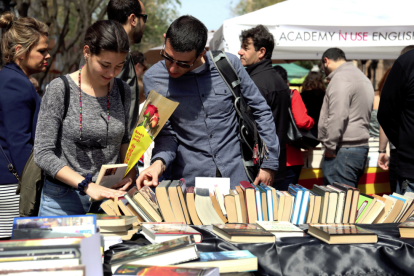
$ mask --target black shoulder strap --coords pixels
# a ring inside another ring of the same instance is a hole
[[[121,79],[117,78],[115,78],[115,80],[117,83],[117,85],[119,89],[122,103],[125,108],[125,92],[123,82]]]
[[[61,76],[60,78],[63,80],[65,88],[64,106],[64,111],[62,121],[66,118],[66,117],[70,102],[70,89],[68,81],[69,80],[65,77],[67,76]]]
[[[225,82],[232,92],[235,99],[239,98],[241,94],[240,89],[240,80],[234,68],[231,64],[228,58],[224,52],[219,50],[214,50],[216,51],[210,51],[210,55],[218,71]]]

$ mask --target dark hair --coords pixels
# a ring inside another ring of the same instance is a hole
[[[96,22],[87,29],[84,40],[84,45],[88,45],[90,49],[91,54],[95,55],[99,55],[102,50],[120,53],[125,53],[129,52],[129,40],[127,35],[124,29],[121,24],[115,21],[107,20],[102,20]]]
[[[346,57],[344,52],[341,49],[337,48],[330,48],[324,52],[322,56],[322,63],[324,62],[324,58],[327,58],[334,61],[343,60],[347,61],[346,60]]]
[[[272,68],[276,70],[276,71],[287,84],[288,79],[288,75],[286,70],[281,66],[279,65],[277,65]]]
[[[142,11],[140,3],[138,0],[110,0],[107,7],[107,11],[108,19],[111,20],[118,22],[122,24],[125,24],[128,18],[131,14],[133,14],[138,17],[138,15],[142,13]]]
[[[134,66],[138,64],[138,63],[144,66],[144,64],[146,60],[146,58],[143,53],[139,52],[132,52],[131,55],[131,57],[133,61]]]
[[[198,57],[203,51],[207,42],[207,29],[205,25],[199,20],[192,16],[186,15],[180,17],[173,22],[169,27],[166,34],[166,40],[168,39],[171,46],[174,50],[181,53],[186,52],[196,51],[196,57]]]
[[[414,45],[409,45],[405,47],[404,47],[401,52],[400,55],[402,55],[409,51],[414,49]]]
[[[311,72],[313,71],[309,72],[304,81],[302,85],[302,91],[318,90],[325,91],[326,89],[323,78],[323,76],[321,73],[317,72]]]
[[[379,96],[381,96],[381,93],[383,88],[388,75],[391,69],[390,67],[384,74],[380,81],[378,85]]]
[[[264,25],[257,25],[256,27],[246,30],[242,31],[240,38],[241,42],[243,43],[247,42],[248,39],[251,38],[256,51],[259,51],[263,46],[266,50],[266,52],[264,58],[267,59],[271,59],[273,50],[274,48],[274,38],[273,36]]]

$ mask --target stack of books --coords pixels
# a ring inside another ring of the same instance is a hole
[[[101,234],[104,238],[105,242],[105,248],[107,248],[109,243],[114,244],[118,242],[111,242],[116,241],[120,239],[123,240],[130,240],[132,237],[139,229],[138,221],[136,216],[107,216],[103,215],[101,216],[97,216],[97,225]]]
[[[26,275],[25,272],[30,273],[38,272],[39,275],[47,274],[60,275],[102,275],[101,241],[99,232],[88,237],[51,238],[43,239],[15,239],[4,241],[0,241],[0,264],[1,274]]]

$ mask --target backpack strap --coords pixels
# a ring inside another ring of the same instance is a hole
[[[115,78],[115,80],[119,89],[120,94],[122,103],[125,109],[125,91],[124,87],[123,82],[121,79],[117,78]]]
[[[67,76],[61,76],[60,78],[63,80],[65,88],[64,103],[64,111],[62,119],[62,122],[66,117],[70,102],[70,89],[68,81],[69,80],[65,77]]]
[[[228,59],[227,55],[222,51],[218,50],[214,50],[216,51],[209,51],[211,57],[217,69],[224,81],[230,89],[232,92],[235,100],[240,97],[241,94],[240,89],[240,80],[234,68]]]

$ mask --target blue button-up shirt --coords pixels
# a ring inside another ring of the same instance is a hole
[[[152,159],[161,158],[166,162],[167,167],[171,164],[171,173],[172,179],[184,178],[188,186],[195,186],[195,177],[215,177],[217,167],[223,177],[230,177],[232,189],[242,181],[248,181],[243,165],[241,156],[237,117],[233,102],[233,95],[217,70],[208,53],[205,57],[207,67],[199,73],[189,72],[177,78],[170,78],[164,61],[159,62],[150,68],[144,76],[143,82],[146,97],[152,89],[164,97],[180,103],[179,105],[156,138]],[[261,167],[274,170],[278,170],[279,145],[271,110],[237,57],[231,54],[227,54],[241,81],[241,92],[245,98],[246,102],[251,108],[257,124],[259,134],[268,147],[269,152]]]

